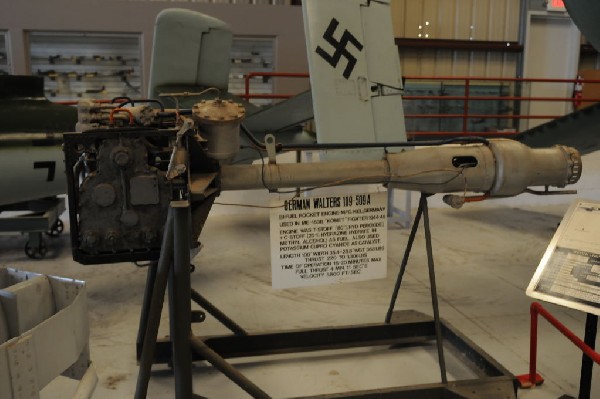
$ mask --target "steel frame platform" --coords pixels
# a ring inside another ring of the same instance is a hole
[[[211,349],[224,359],[256,357],[278,354],[292,354],[327,350],[388,345],[392,347],[399,345],[414,344],[434,344],[436,337],[433,317],[414,311],[394,311],[391,323],[371,324],[271,332],[245,335],[229,335],[195,338],[201,340]],[[295,399],[326,399],[333,398],[388,399],[443,399],[465,398],[474,399],[516,399],[517,381],[513,375],[479,347],[455,329],[448,322],[442,321],[442,329],[445,348],[463,355],[461,359],[471,370],[476,370],[480,377],[476,379],[450,381],[446,383],[415,385],[354,392],[301,397]],[[166,364],[172,361],[172,344],[170,340],[164,339],[157,342],[154,364]],[[193,361],[202,361],[210,359],[195,351],[191,354]],[[138,345],[138,360],[141,354],[141,345]]]

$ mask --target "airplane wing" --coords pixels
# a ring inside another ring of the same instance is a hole
[[[600,124],[600,102],[523,132],[515,138],[531,147],[545,147],[555,144],[561,144],[574,147],[584,155],[600,149],[600,135],[598,131]],[[564,4],[573,20],[581,31],[597,50],[600,50],[600,26],[597,22],[600,18],[600,0],[564,0]]]
[[[548,122],[518,134],[515,139],[533,148],[539,148],[548,147],[557,144],[570,146],[575,148],[583,155],[596,151],[600,149],[600,135],[598,127],[600,126],[600,102],[593,105]]]
[[[399,58],[394,41],[389,1],[353,0],[303,0],[303,9],[311,84],[318,143],[397,142],[406,140],[401,94],[402,86]],[[384,150],[367,150],[362,149],[351,153],[345,152],[328,153],[326,157],[330,159],[348,158],[357,159],[380,158]]]
[[[570,16],[583,34],[590,42],[596,50],[600,51],[600,26],[598,22],[600,18],[600,2],[596,0],[564,0],[564,3]]]

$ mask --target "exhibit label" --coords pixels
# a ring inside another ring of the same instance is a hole
[[[332,284],[385,278],[387,269],[387,196],[385,192],[318,197],[301,197],[278,202],[280,206],[271,210],[270,223],[272,287],[278,289]]]
[[[586,312],[600,315],[600,202],[579,200],[573,203],[567,212],[546,251],[527,290],[527,295],[536,298]]]

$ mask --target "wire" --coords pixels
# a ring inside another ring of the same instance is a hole
[[[253,149],[257,151],[258,154],[262,164],[261,171],[261,180],[264,187],[266,189],[270,192],[274,191],[277,192],[279,191],[275,190],[274,190],[268,187],[265,180],[265,163],[264,156],[260,151],[258,148],[252,147],[247,147]]]
[[[129,97],[125,96],[118,96],[120,97],[116,97],[112,98],[111,103],[112,104],[119,102],[119,107],[123,106],[129,103],[133,106],[135,105],[133,100]],[[122,101],[120,100],[125,100],[127,101]]]

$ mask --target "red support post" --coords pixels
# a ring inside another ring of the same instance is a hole
[[[595,363],[600,364],[600,354],[596,352],[591,348],[544,308],[540,303],[532,302],[530,309],[531,319],[530,342],[530,362],[529,373],[517,376],[521,388],[530,388],[534,386],[539,385],[544,381],[542,377],[536,373],[537,365],[537,324],[538,314],[543,316],[546,320],[574,344],[587,356],[592,359]]]

